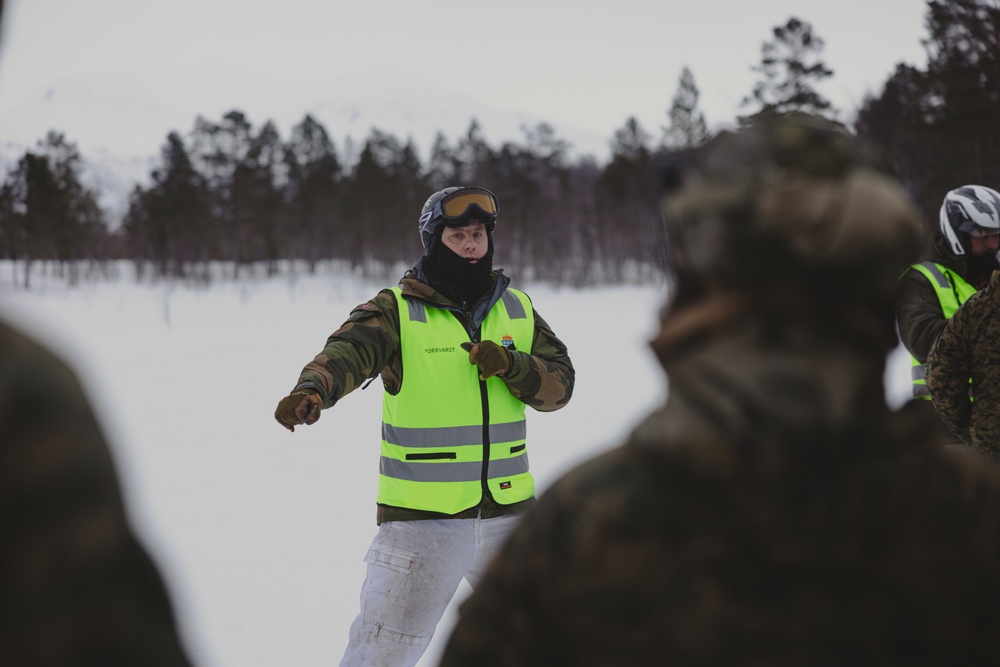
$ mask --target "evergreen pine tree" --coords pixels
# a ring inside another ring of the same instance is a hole
[[[814,89],[814,85],[832,76],[834,72],[820,59],[825,43],[813,30],[811,24],[792,16],[784,25],[773,28],[773,39],[762,44],[760,64],[751,68],[764,76],[754,87],[750,96],[744,98],[741,106],[755,108],[752,114],[739,118],[742,123],[756,115],[794,111],[816,114],[834,118],[837,114],[831,103]]]
[[[663,128],[663,147],[669,150],[674,150],[694,147],[704,142],[709,136],[705,116],[698,107],[699,91],[693,74],[689,68],[684,66],[680,75],[677,89],[668,112],[669,125]]]

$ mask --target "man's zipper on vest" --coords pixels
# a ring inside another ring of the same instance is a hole
[[[484,498],[488,497],[492,499],[492,495],[489,489],[488,482],[488,476],[490,456],[490,437],[489,433],[490,415],[487,382],[484,380],[479,380],[482,410],[483,445],[481,483],[482,491]],[[470,337],[473,344],[480,342],[481,338],[481,329],[472,332]],[[478,376],[478,369],[475,371]]]
[[[487,384],[485,380],[479,380],[483,415],[483,454],[481,483],[484,496],[492,497],[488,484],[488,476],[491,445],[489,431],[490,420],[488,394]]]
[[[412,453],[406,454],[405,459],[409,461],[452,460],[457,459],[457,454],[454,452],[437,452],[435,453]]]
[[[460,305],[461,310],[461,314],[464,318],[463,325],[470,336],[471,342],[475,343],[479,342],[479,331],[473,331],[472,326],[473,318],[471,310],[469,309],[466,301],[462,301]]]

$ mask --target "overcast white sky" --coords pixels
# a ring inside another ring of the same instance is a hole
[[[757,76],[750,68],[759,62],[761,45],[771,37],[771,29],[794,16],[809,22],[825,42],[824,59],[836,74],[818,89],[840,108],[853,112],[868,91],[878,91],[899,61],[922,67],[927,62],[920,41],[924,36],[924,0],[692,0],[506,0],[497,3],[474,0],[275,0],[7,0],[0,64],[0,113],[70,80],[97,87],[103,80],[156,97],[175,110],[177,129],[189,129],[196,113],[218,119],[220,109],[240,108],[255,120],[298,121],[321,94],[330,97],[343,77],[366,78],[373,90],[397,85],[394,74],[469,96],[490,107],[528,114],[560,128],[573,127],[608,138],[632,115],[658,136],[683,66],[690,66],[701,92],[701,105],[711,125],[732,121]]]

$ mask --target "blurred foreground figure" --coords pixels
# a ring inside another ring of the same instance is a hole
[[[130,529],[109,449],[86,397],[71,369],[39,345],[0,322],[0,526],[0,665],[15,667],[133,666],[152,667],[190,665],[180,643],[171,605],[158,571]]]
[[[171,605],[158,571],[129,528],[110,452],[85,395],[72,371],[44,348],[0,321],[0,572],[0,666],[9,667],[182,667],[190,664],[179,640]],[[0,20],[5,4],[0,0]]]
[[[931,445],[929,421],[888,411],[883,384],[885,355],[896,345],[893,307],[897,275],[919,250],[919,216],[898,186],[869,167],[850,137],[817,120],[801,116],[774,118],[714,138],[674,180],[662,206],[673,252],[674,292],[652,346],[670,379],[667,404],[637,426],[624,445],[578,467],[555,483],[523,520],[466,604],[444,654],[442,665],[693,665],[1000,664],[1000,478],[968,454]]]

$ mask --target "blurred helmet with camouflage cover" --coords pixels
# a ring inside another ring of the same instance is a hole
[[[685,165],[673,171],[662,204],[675,282],[675,301],[703,297],[707,291],[737,292],[747,300],[775,298],[775,290],[782,294],[796,292],[823,297],[825,309],[848,303],[887,308],[894,298],[899,271],[917,256],[921,241],[920,215],[901,185],[878,171],[858,143],[838,124],[802,113],[763,117],[735,131],[720,133],[692,155]]]

